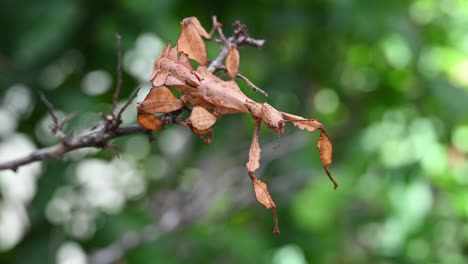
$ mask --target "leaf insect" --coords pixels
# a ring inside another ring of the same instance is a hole
[[[274,233],[279,233],[278,220],[275,204],[268,190],[267,184],[256,178],[254,174],[260,165],[261,150],[258,137],[261,124],[282,135],[286,123],[290,122],[300,129],[311,132],[320,131],[320,136],[317,144],[323,168],[336,189],[338,185],[329,172],[328,166],[332,163],[333,146],[322,124],[316,119],[308,119],[295,115],[279,111],[267,103],[257,103],[245,95],[234,80],[238,72],[240,58],[238,50],[235,44],[229,44],[229,52],[226,58],[226,67],[230,80],[222,80],[207,69],[207,56],[205,44],[203,38],[210,39],[214,29],[221,24],[215,25],[210,33],[203,28],[196,17],[189,17],[182,21],[182,29],[174,48],[169,43],[155,62],[151,80],[153,87],[145,99],[139,103],[137,120],[142,127],[148,130],[163,130],[164,122],[156,114],[164,114],[192,107],[190,115],[186,121],[186,125],[208,145],[212,142],[213,134],[212,127],[220,117],[227,114],[246,113],[253,117],[255,124],[255,128],[249,154],[249,159],[246,165],[248,173],[253,185],[256,198],[258,202],[268,209],[272,209],[274,217]],[[182,94],[181,98],[176,97],[168,87],[176,90]],[[189,60],[194,60],[198,65],[195,70]]]

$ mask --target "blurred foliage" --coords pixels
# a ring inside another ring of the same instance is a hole
[[[127,263],[273,263],[277,264],[324,263],[468,263],[468,179],[468,2],[462,0],[368,1],[306,1],[199,1],[157,0],[85,1],[63,0],[23,1],[5,0],[0,11],[0,92],[3,102],[0,111],[2,147],[12,152],[17,146],[11,142],[29,142],[29,146],[44,147],[56,142],[47,129],[50,122],[45,107],[38,99],[37,90],[42,90],[62,113],[80,112],[79,117],[66,129],[80,134],[100,118],[97,113],[109,111],[116,77],[115,32],[121,33],[124,56],[124,87],[121,98],[123,103],[138,86],[148,90],[147,74],[165,42],[177,40],[181,19],[196,15],[207,29],[211,24],[211,15],[216,14],[229,35],[231,23],[238,19],[247,25],[251,36],[268,40],[263,49],[245,48],[241,50],[241,72],[269,93],[268,102],[281,110],[319,119],[325,124],[335,146],[335,162],[330,169],[341,186],[335,192],[322,169],[315,147],[317,137],[287,126],[286,133],[301,141],[300,146],[282,155],[281,150],[263,149],[271,156],[259,177],[271,184],[272,194],[278,205],[281,235],[271,235],[271,213],[255,203],[244,166],[253,129],[252,119],[238,115],[228,116],[216,123],[214,143],[207,147],[185,130],[173,126],[158,134],[158,141],[149,145],[142,135],[115,140],[122,154],[119,160],[106,151],[76,152],[64,161],[49,160],[42,163],[40,178],[32,178],[31,197],[22,199],[25,211],[18,221],[6,214],[14,196],[6,188],[8,179],[21,188],[21,175],[1,174],[0,227],[1,263],[79,263],[79,252],[90,252],[110,244],[129,230],[140,230],[152,221],[151,197],[170,188],[192,189],[196,178],[208,172],[243,180],[236,188],[224,191],[221,184],[206,187],[221,188],[205,216],[126,254]],[[265,129],[261,133],[261,146],[275,142],[275,135]],[[237,209],[233,197],[242,193],[249,206]],[[266,100],[239,81],[246,94],[259,101]],[[5,227],[22,230],[16,241],[5,242],[12,236]],[[212,59],[220,49],[215,42],[207,45]],[[135,123],[134,109],[124,117],[127,124]]]

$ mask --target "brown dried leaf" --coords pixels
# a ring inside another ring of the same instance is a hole
[[[190,17],[184,19],[181,24],[182,24],[182,30],[177,42],[177,45],[180,51],[186,53],[188,57],[196,61],[200,65],[205,65],[207,62],[206,46],[202,38],[202,36],[206,38],[210,38],[210,36],[202,26],[196,17]]]
[[[276,206],[268,191],[268,189],[267,184],[256,178],[253,174],[249,172],[249,175],[252,181],[256,198],[258,202],[264,206],[268,209],[272,209],[273,210],[274,222],[274,233],[279,233],[278,220],[276,208]]]
[[[160,87],[153,87],[150,91],[146,98],[139,105],[139,111],[143,113],[155,114],[156,113],[167,113],[175,111],[183,107],[183,104],[181,100],[175,97],[175,96],[165,85]]]
[[[156,116],[152,114],[144,113],[138,113],[137,118],[138,123],[144,128],[148,130],[162,130],[162,129],[164,125],[163,121]]]
[[[199,106],[195,106],[192,110],[191,114],[187,121],[190,125],[198,130],[205,130],[211,127],[216,121],[216,116],[209,112],[205,109]]]
[[[306,130],[312,132],[318,129],[321,131],[317,146],[318,148],[322,164],[323,167],[327,174],[327,175],[334,185],[334,190],[339,186],[332,176],[329,170],[328,171],[328,167],[332,162],[332,157],[333,147],[331,142],[322,125],[318,120],[314,119],[306,119],[302,117],[282,112],[282,114],[285,119],[290,121],[296,126],[303,130]]]
[[[249,153],[249,160],[246,165],[248,171],[251,173],[255,172],[259,167],[260,166],[259,162],[261,155],[261,149],[259,143],[258,136],[260,128],[260,120],[257,119],[255,123],[255,128],[253,137]]]
[[[321,129],[321,133],[317,145],[322,163],[322,165],[327,174],[329,178],[333,183],[334,184],[334,188],[335,190],[338,186],[338,185],[331,175],[331,174],[328,169],[328,167],[332,162],[333,147],[331,142],[329,138],[324,129]]]
[[[323,127],[321,123],[318,120],[314,119],[306,119],[302,117],[295,115],[283,112],[282,114],[283,118],[292,122],[294,126],[295,126],[303,130],[308,130],[306,131],[312,132]]]
[[[240,59],[239,52],[235,44],[230,44],[229,51],[229,52],[226,58],[226,66],[230,80],[235,79],[238,73],[239,63],[240,65]]]

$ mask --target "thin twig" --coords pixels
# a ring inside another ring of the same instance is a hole
[[[55,110],[53,105],[46,97],[41,91],[38,91],[40,98],[47,108],[47,110],[52,119],[55,128],[58,128],[59,127],[59,123],[58,118],[55,113]]]
[[[119,33],[115,34],[116,39],[117,59],[117,82],[115,91],[113,95],[113,104],[111,114],[114,118],[115,116],[115,112],[117,107],[118,99],[123,81],[122,80],[122,62],[121,41],[121,37]]]
[[[133,94],[128,100],[125,105],[121,108],[117,115],[116,119],[115,119],[117,124],[120,124],[122,120],[122,116],[125,111],[132,102],[137,96],[140,89],[141,88],[137,88],[135,92]]]

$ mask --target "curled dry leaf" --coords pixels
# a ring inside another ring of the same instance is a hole
[[[216,121],[216,117],[205,109],[201,107],[197,106],[195,106],[192,110],[190,117],[187,119],[187,123],[198,130],[205,130],[211,127]]]
[[[274,233],[279,233],[278,220],[276,209],[276,206],[268,191],[267,184],[257,179],[253,174],[260,166],[259,159],[260,161],[261,149],[259,143],[258,136],[260,128],[260,119],[255,119],[255,128],[253,137],[249,153],[249,160],[246,165],[248,172],[253,184],[255,194],[257,201],[268,209],[272,209],[274,217]]]
[[[268,209],[272,209],[274,218],[274,233],[279,233],[278,218],[277,213],[276,206],[274,202],[269,193],[267,185],[263,182],[255,177],[252,173],[249,172],[249,175],[252,181],[256,198],[258,202]]]
[[[164,125],[163,121],[156,116],[152,114],[144,113],[138,113],[137,118],[137,122],[144,128],[148,130],[162,130],[162,129]]]
[[[321,123],[318,120],[314,119],[306,119],[302,117],[295,115],[283,112],[282,114],[285,119],[292,122],[294,126],[295,126],[303,130],[308,130],[306,131],[312,132],[323,127]]]
[[[229,52],[226,58],[226,66],[229,77],[232,81],[237,75],[240,62],[240,58],[238,49],[237,49],[236,45],[232,44],[231,44],[229,48]]]
[[[306,130],[312,132],[318,129],[321,131],[317,146],[318,148],[322,165],[327,174],[327,175],[334,185],[334,190],[339,186],[332,176],[329,170],[328,171],[328,167],[332,162],[332,157],[333,147],[331,142],[322,125],[318,120],[314,119],[305,119],[305,118],[287,113],[282,113],[283,117],[287,120],[292,122],[296,126],[303,130]]]
[[[178,47],[180,51],[186,53],[190,58],[194,60],[200,65],[205,65],[207,62],[207,58],[206,47],[202,37],[208,38],[209,40],[210,36],[202,26],[196,17],[191,17],[183,19],[182,23],[182,30],[177,42]]]
[[[184,106],[181,100],[175,97],[175,96],[170,90],[170,89],[164,86],[160,87],[153,87],[150,91],[146,98],[139,105],[139,111],[145,113],[153,114],[158,113],[169,113],[178,110]]]
[[[327,174],[329,178],[333,183],[334,184],[334,188],[335,190],[338,186],[337,182],[332,177],[330,171],[329,173],[328,167],[332,162],[332,158],[333,148],[332,144],[329,138],[324,129],[321,129],[321,133],[317,145],[319,152],[322,164],[323,167]]]
[[[259,167],[260,166],[259,162],[261,153],[261,149],[259,143],[258,137],[260,126],[260,121],[258,118],[255,123],[255,128],[253,137],[249,153],[249,160],[246,165],[248,171],[251,173],[255,172]]]

